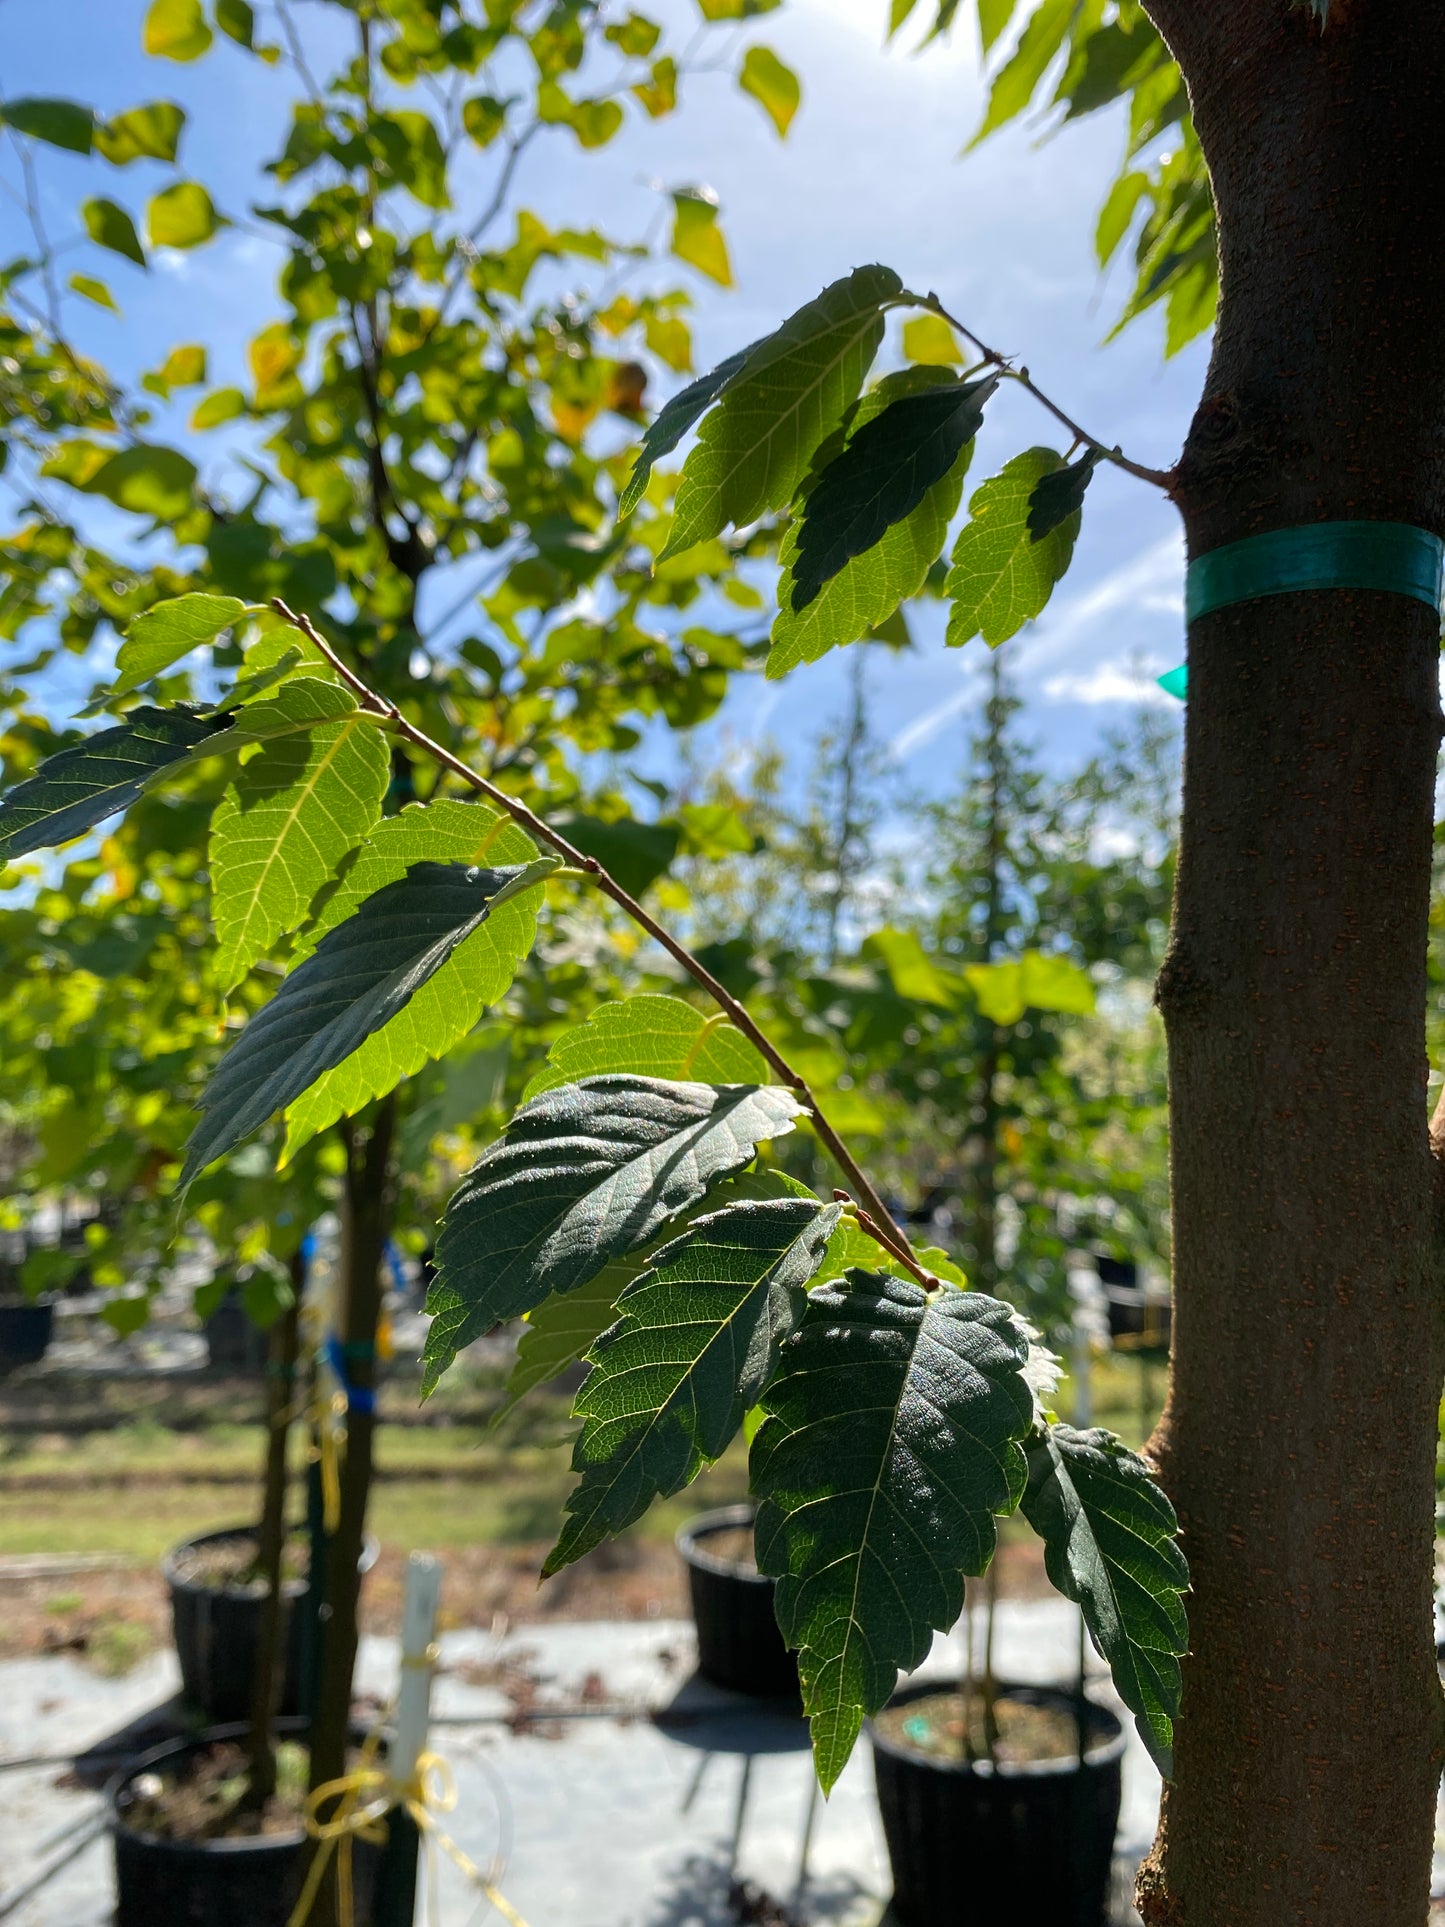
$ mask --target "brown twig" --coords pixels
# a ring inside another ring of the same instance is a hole
[[[991,347],[944,307],[935,294],[930,293],[919,302],[951,325],[976,349],[985,364],[995,367],[1003,376],[1018,383],[1074,437],[1076,445],[1085,445],[1124,471],[1158,488],[1172,497],[1175,483],[1175,472],[1158,470],[1133,461],[1116,446],[1111,447],[1090,434],[1036,385],[1026,368],[1015,368],[1011,359]]]
[[[753,1044],[809,1111],[816,1133],[850,1183],[868,1213],[868,1233],[930,1288],[937,1283],[916,1261],[905,1238],[889,1229],[893,1221],[886,1205],[830,1121],[808,1083],[775,1046],[739,1000],[592,857],[586,856],[527,806],[481,775],[403,716],[396,706],[378,695],[343,660],[307,616],[293,612],[280,598],[273,598],[271,607],[311,641],[359,700],[363,709],[381,718],[398,735],[510,815],[519,824],[581,872],[681,966]]]

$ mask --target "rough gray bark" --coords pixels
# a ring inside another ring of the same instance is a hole
[[[1176,1299],[1171,1397],[1152,1449],[1182,1521],[1195,1584],[1177,1769],[1139,1901],[1149,1927],[1424,1927],[1443,1719],[1432,1637],[1433,1465],[1445,1340],[1432,1156],[1425,1113],[1425,968],[1434,790],[1440,733],[1437,625],[1426,607],[1403,597],[1351,591],[1277,597],[1210,615],[1192,628],[1180,866],[1172,945],[1158,988],[1170,1046]],[[1445,137],[1445,14],[1429,0],[1333,0],[1327,32],[1287,0],[1145,0],[1187,77],[1220,211],[1223,304],[1211,369],[1177,479],[1191,554],[1267,529],[1348,518],[1403,521],[1445,533]]]

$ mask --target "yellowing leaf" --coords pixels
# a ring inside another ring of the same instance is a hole
[[[780,137],[785,137],[800,104],[801,90],[797,76],[770,48],[755,46],[749,49],[743,60],[738,83],[742,91],[756,99],[774,125]]]
[[[224,388],[215,391],[201,401],[193,412],[189,425],[193,431],[201,431],[217,426],[244,413],[246,406],[245,398],[239,389]]]
[[[285,323],[277,322],[262,331],[248,345],[248,358],[256,388],[255,399],[257,407],[265,409],[282,405],[288,400],[293,376],[301,358],[301,350]]]
[[[147,208],[147,231],[151,245],[184,249],[200,245],[212,238],[223,222],[205,188],[196,182],[182,181],[161,192],[150,201]]]
[[[146,16],[143,34],[143,49],[149,55],[167,58],[180,62],[188,62],[202,56],[210,47],[213,37],[199,0],[153,0]]]
[[[148,158],[175,161],[179,138],[186,119],[185,111],[173,102],[154,102],[129,110],[95,128],[94,147],[115,166],[126,165],[138,159]]]
[[[172,350],[158,372],[168,388],[192,386],[205,382],[207,373],[207,359],[205,347],[197,344],[184,344]]]
[[[733,276],[726,242],[718,221],[718,209],[715,201],[695,190],[675,193],[673,197],[675,214],[671,243],[671,252],[722,287],[733,286]]]
[[[649,317],[645,325],[645,338],[648,346],[667,366],[680,373],[690,372],[692,367],[692,343],[690,330],[684,322],[675,318]]]
[[[69,279],[68,285],[75,292],[96,305],[120,313],[119,308],[107,286],[96,278],[75,273]]]
[[[962,365],[964,358],[951,328],[941,317],[933,314],[923,314],[908,321],[903,327],[903,346],[905,354],[913,363]]]

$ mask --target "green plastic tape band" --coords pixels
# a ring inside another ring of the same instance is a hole
[[[1186,614],[1187,622],[1236,604],[1280,594],[1326,589],[1361,589],[1402,594],[1421,601],[1439,614],[1442,600],[1442,565],[1445,561],[1445,543],[1430,532],[1412,525],[1368,521],[1323,523],[1272,531],[1218,548],[1193,560],[1187,573]]]

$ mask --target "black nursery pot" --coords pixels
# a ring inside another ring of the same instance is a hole
[[[134,1803],[134,1782],[145,1773],[172,1771],[216,1742],[245,1740],[246,1727],[234,1724],[212,1728],[191,1739],[170,1742],[146,1753],[115,1775],[107,1790],[115,1858],[117,1897],[114,1927],[286,1927],[302,1891],[307,1838],[303,1832],[183,1844],[140,1832],[127,1825],[127,1809]],[[380,1853],[379,1847],[358,1840],[353,1847],[353,1879],[358,1923],[370,1921]]]
[[[256,1538],[253,1527],[216,1531],[183,1542],[166,1555],[161,1567],[170,1593],[174,1640],[181,1672],[184,1698],[215,1724],[249,1718],[264,1601],[264,1590],[226,1591],[183,1576],[185,1556],[193,1550]],[[303,1580],[283,1581],[283,1679],[279,1709],[283,1716],[301,1712],[302,1615],[291,1608],[306,1590]],[[359,1564],[363,1575],[374,1565],[379,1548],[368,1538]]]
[[[1086,1757],[999,1768],[936,1761],[897,1746],[870,1724],[877,1792],[894,1880],[893,1913],[903,1927],[1105,1927],[1126,1740],[1119,1720],[1104,1707],[1086,1705]],[[1077,1698],[1057,1689],[1006,1685],[1000,1696],[1077,1713]],[[896,1706],[946,1690],[946,1683],[935,1681],[906,1686],[890,1702]]]
[[[708,1548],[708,1540],[725,1531],[752,1527],[755,1510],[745,1504],[701,1514],[681,1529],[676,1542],[687,1567],[698,1646],[698,1671],[703,1678],[726,1689],[761,1698],[799,1700],[800,1690],[796,1656],[786,1647],[774,1613],[775,1582]]]
[[[52,1299],[26,1299],[0,1300],[0,1371],[40,1362],[48,1349],[53,1332],[54,1303]]]

